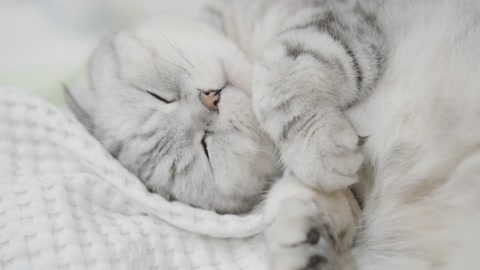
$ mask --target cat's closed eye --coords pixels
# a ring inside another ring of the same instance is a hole
[[[150,91],[145,91],[149,94],[155,98],[167,104],[174,102],[174,100],[168,100]]]

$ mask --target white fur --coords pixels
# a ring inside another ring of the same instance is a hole
[[[472,228],[480,226],[478,209],[480,197],[478,186],[480,180],[479,166],[480,127],[477,123],[480,119],[480,45],[480,29],[478,23],[478,4],[462,6],[452,2],[442,2],[438,4],[429,3],[422,6],[407,6],[405,12],[412,14],[410,29],[389,32],[396,44],[390,58],[390,62],[374,93],[366,102],[349,112],[350,117],[360,133],[370,135],[365,151],[373,169],[374,183],[370,190],[364,211],[365,229],[360,238],[366,243],[357,249],[360,269],[480,269],[480,258],[471,251],[480,247],[479,232]],[[472,27],[472,16],[476,16],[477,24]],[[385,23],[397,24],[396,19]]]
[[[98,139],[129,169],[139,176],[150,189],[167,197],[199,207],[225,212],[240,212],[248,210],[253,205],[271,177],[278,174],[275,154],[271,143],[256,122],[250,103],[251,79],[250,64],[237,46],[204,22],[164,15],[162,18],[143,21],[120,31],[103,43],[92,58],[90,68],[90,86],[72,89],[72,95],[89,117],[79,117]],[[200,92],[223,88],[218,114],[210,110],[201,103],[199,97]],[[166,104],[154,98],[145,91],[153,92],[172,103]],[[205,155],[201,141],[204,135],[210,158]]]
[[[359,235],[353,251],[353,258],[348,259],[343,269],[451,269],[480,269],[480,259],[478,252],[480,245],[480,215],[478,211],[480,204],[480,105],[480,34],[478,5],[464,6],[449,2],[410,5],[403,3],[402,18],[384,17],[385,23],[391,26],[391,40],[394,45],[387,68],[376,89],[367,101],[350,110],[348,114],[360,134],[370,136],[364,150],[368,163],[368,176],[374,179],[374,183],[364,180],[366,199],[361,219],[365,224],[359,228]],[[271,201],[278,201],[278,197],[285,196],[289,201],[292,194],[300,199],[306,196],[286,190],[273,189],[283,194],[272,194]],[[411,26],[400,27],[404,16]],[[288,238],[288,230],[275,237]],[[390,16],[397,8],[394,4],[391,10],[386,10]],[[472,26],[475,16],[478,23]]]
[[[345,112],[353,127],[337,114],[325,120],[328,125],[343,123],[339,129],[343,134],[325,133],[338,136],[321,142],[314,140],[307,142],[300,137],[290,145],[280,149],[284,161],[298,169],[301,180],[288,173],[274,185],[266,200],[265,214],[275,219],[266,234],[269,247],[269,259],[275,269],[299,269],[305,266],[314,253],[331,259],[322,269],[450,269],[480,269],[480,232],[480,213],[480,68],[480,5],[474,1],[425,1],[374,1],[367,3],[380,10],[378,19],[384,27],[389,52],[383,73],[369,98]],[[277,74],[287,74],[289,62],[277,61],[282,55],[271,42],[285,26],[287,19],[313,1],[207,1],[221,16],[217,18],[213,14],[201,15],[187,27],[176,20],[160,20],[158,35],[151,29],[145,34],[162,56],[185,69],[189,67],[172,49],[162,38],[162,32],[179,45],[198,70],[191,70],[191,77],[184,80],[183,94],[191,97],[195,92],[192,88],[217,88],[222,82],[219,73],[219,59],[233,73],[243,97],[251,97],[250,88],[254,89],[253,98],[255,108],[268,108],[278,101],[268,80],[277,80],[279,87],[285,81]],[[265,175],[265,171],[246,172],[254,167],[244,164],[260,164],[245,148],[259,154],[261,146],[229,132],[225,139],[217,138],[219,149],[236,149],[240,155],[230,156],[219,150],[222,162],[217,163],[220,177],[215,177],[218,186],[210,187],[227,195],[213,202],[202,195],[216,196],[215,191],[199,193],[188,188],[192,183],[187,181],[174,194],[183,194],[180,200],[205,207],[215,208],[231,194],[247,189],[250,195],[265,185],[251,180]],[[142,128],[137,124],[145,112],[137,107],[128,107],[129,102],[153,108],[158,105],[154,100],[129,94],[115,94],[111,92],[112,75],[104,71],[114,69],[114,62],[96,61],[111,67],[94,66],[93,78],[102,93],[97,99],[106,101],[105,106],[94,106],[94,118],[101,127],[112,125],[98,135],[108,147],[109,141],[127,134],[131,128]],[[331,162],[328,169],[340,167],[347,172],[357,169],[362,158],[356,151],[356,134],[370,137],[363,150],[366,162],[358,187],[366,204],[359,217],[350,192],[343,188],[357,180],[354,174],[342,179],[333,174],[311,175],[317,164],[319,149],[337,151],[336,142],[352,150]],[[335,235],[345,232],[337,251],[323,239],[312,246],[302,240],[312,227],[320,227],[325,223],[330,224]],[[145,75],[153,75],[151,60],[135,61],[144,57],[130,45],[122,54],[131,55],[126,76],[144,82]],[[283,86],[289,88],[307,89],[316,80],[314,87],[346,86],[331,77],[305,72],[298,75],[297,84]],[[184,107],[172,108],[170,112],[190,113],[183,118],[178,113],[178,123],[187,128],[195,125],[187,120],[201,113],[201,107],[193,97]],[[227,111],[231,109],[253,115],[253,110],[246,100],[226,94],[220,103]],[[319,51],[340,55],[335,46],[321,38],[300,34],[302,42],[323,44]],[[286,115],[275,115],[270,125],[263,126],[272,137],[281,132],[277,122]],[[129,152],[123,158],[123,163],[132,164],[137,157],[135,152]],[[340,102],[353,99],[347,86],[339,97]],[[308,70],[317,64],[306,57],[300,68]],[[230,130],[225,122],[214,120],[220,133]],[[255,85],[251,86],[253,62],[257,64]],[[353,250],[347,251],[355,230],[357,234]],[[218,31],[202,28],[205,22],[212,24]],[[162,62],[161,68],[172,71],[174,67]],[[359,62],[366,63],[366,56],[359,55]],[[203,166],[195,175],[205,174]],[[354,229],[353,223],[358,217],[358,228]],[[320,180],[320,186],[307,185]],[[76,97],[90,92],[75,92]],[[130,113],[128,118],[119,117],[126,112]],[[272,172],[270,159],[267,172]],[[92,108],[91,104],[84,104],[84,108]],[[231,39],[225,40],[220,31]],[[248,127],[256,130],[256,123]],[[129,41],[118,41],[126,46]]]

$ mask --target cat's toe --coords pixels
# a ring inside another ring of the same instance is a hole
[[[300,242],[287,245],[281,244],[275,241],[269,243],[270,245],[268,257],[270,265],[272,270],[299,270],[297,269],[314,270],[318,269],[327,270],[335,270],[334,263],[336,257],[335,253],[335,249],[332,243],[328,242],[326,237],[320,234],[319,230],[315,229],[311,229],[306,235],[306,238]],[[281,238],[281,235],[276,236]]]
[[[361,167],[364,161],[364,154],[358,149],[353,150],[343,149],[333,147],[327,150],[321,146],[316,147],[316,144],[321,144],[321,142],[314,142],[309,147],[301,150],[297,149],[290,151],[284,160],[287,160],[287,166],[290,172],[306,185],[313,188],[319,188],[325,191],[330,192],[344,189],[358,181],[358,177],[357,173]]]
[[[328,265],[328,259],[320,255],[316,254],[314,255],[313,255],[309,258],[308,263],[304,269],[326,269],[325,266]]]
[[[336,242],[330,229],[326,222],[321,217],[303,216],[279,217],[269,228],[266,233],[266,238],[268,245],[268,257],[272,270],[300,270],[298,269],[313,270],[319,269],[326,270],[334,270],[335,261],[337,257],[337,253]]]
[[[317,244],[320,238],[320,233],[317,228],[312,228],[307,234],[306,240],[309,244],[313,245]]]
[[[357,182],[357,172],[361,167],[364,161],[364,157],[363,153],[358,150],[338,150],[338,152],[336,153],[327,154],[324,156],[323,163],[325,171],[322,175],[321,184],[325,184],[324,185],[325,190],[331,191],[344,188],[348,186]]]

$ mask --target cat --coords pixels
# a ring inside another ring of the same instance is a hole
[[[91,58],[88,79],[66,91],[67,103],[78,118],[121,163],[139,177],[149,189],[169,199],[222,213],[242,213],[250,210],[265,192],[264,213],[272,222],[265,233],[268,259],[272,269],[479,269],[480,224],[480,102],[480,3],[475,1],[417,0],[397,1],[271,0],[209,1],[179,2],[176,14],[159,14],[154,18],[140,20],[106,39]]]

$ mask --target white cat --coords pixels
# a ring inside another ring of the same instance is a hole
[[[119,161],[136,174],[152,190],[168,198],[220,212],[245,212],[253,206],[273,178],[282,173],[268,193],[263,210],[274,220],[266,232],[269,259],[273,269],[480,269],[480,118],[480,3],[476,1],[398,1],[268,0],[216,1],[195,2],[195,7],[179,4],[178,15],[164,15],[132,25],[107,39],[92,57],[89,80],[71,90],[67,98],[71,108],[79,118]]]

